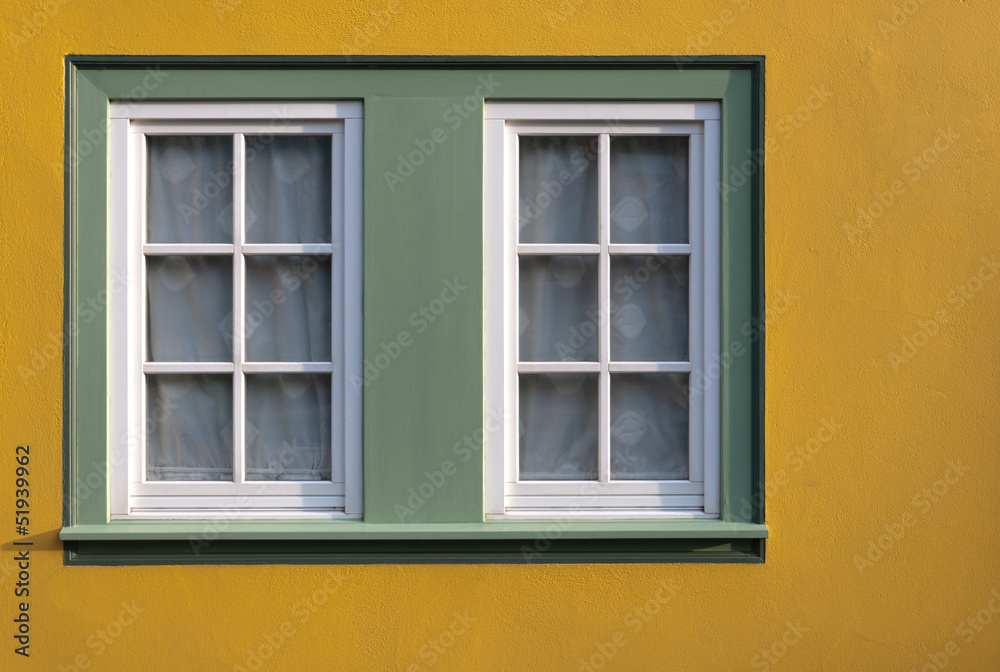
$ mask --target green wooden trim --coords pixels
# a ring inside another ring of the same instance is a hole
[[[372,525],[355,521],[281,521],[277,526],[273,522],[220,520],[115,522],[103,525],[85,525],[63,528],[59,537],[64,540],[125,540],[130,539],[161,540],[197,538],[278,540],[301,539],[495,539],[543,536],[558,538],[598,538],[611,539],[642,538],[707,538],[712,539],[767,538],[767,526],[748,523],[730,523],[719,520],[690,519],[657,521],[492,521],[484,523],[425,523]]]
[[[475,99],[671,100],[717,99],[722,101],[723,185],[728,184],[746,157],[763,158],[763,57],[170,57],[71,56],[67,58],[66,183],[65,523],[64,539],[86,546],[73,557],[99,558],[121,525],[108,523],[106,393],[106,310],[90,323],[80,319],[84,302],[106,290],[107,162],[106,125],[108,100],[149,99],[359,99],[365,103],[365,359],[372,359],[404,329],[414,337],[405,354],[365,389],[365,522],[324,524],[313,530],[282,521],[280,528],[321,539],[379,539],[399,543],[428,532],[427,524],[444,525],[470,543],[481,534],[516,534],[482,520],[482,464],[478,453],[401,526],[397,507],[446,460],[455,458],[453,444],[482,427],[482,125],[478,111],[456,128],[441,114],[448,106]],[[722,346],[740,341],[748,351],[722,370],[723,432],[722,523],[730,528],[713,538],[763,537],[763,341],[741,333],[741,328],[764,310],[762,165],[741,186],[727,192],[723,200]],[[469,289],[440,317],[443,328],[421,339],[409,317],[439,295],[445,279],[456,279]],[[392,189],[384,174],[398,169],[399,159],[439,128],[448,135],[425,160],[436,167],[420,169]],[[644,522],[634,533],[649,538],[702,534],[675,521]],[[607,533],[575,521],[571,528],[595,540]],[[141,85],[155,67],[165,67],[154,88]],[[231,523],[227,534],[269,534]],[[137,522],[136,535],[165,534]],[[763,558],[762,540],[751,555]],[[183,535],[184,522],[171,533]]]
[[[463,55],[459,56],[417,55],[384,56],[376,55],[162,55],[139,56],[117,55],[74,55],[67,56],[67,62],[81,68],[142,68],[157,64],[188,68],[217,68],[252,67],[257,70],[279,68],[395,68],[418,69],[447,68],[505,68],[564,69],[582,68],[635,69],[641,68],[686,70],[741,69],[762,70],[766,58],[762,55],[740,55],[670,56],[661,55],[625,56],[517,56]]]
[[[243,540],[220,540],[208,545],[195,547],[185,541],[69,541],[65,543],[65,562],[70,565],[97,566],[243,564],[463,564],[648,563],[728,563],[761,564],[764,557],[764,542],[760,539],[556,539],[552,541],[531,537],[516,539],[309,541],[283,541],[280,545],[265,541]]]
[[[218,100],[369,99],[373,97],[404,98],[486,97],[492,100],[523,99],[614,100],[724,99],[730,87],[732,76],[747,70],[667,70],[646,68],[625,70],[570,69],[559,71],[557,78],[550,71],[535,69],[495,69],[441,68],[430,70],[416,70],[401,68],[316,70],[296,68],[284,69],[237,69],[207,68],[198,70],[154,67],[142,69],[109,69],[87,70],[87,76],[109,98],[115,100],[196,100],[209,98]],[[150,79],[150,71],[159,75]]]
[[[65,293],[64,335],[66,365],[64,380],[66,405],[65,426],[68,473],[66,498],[67,520],[72,522],[99,523],[108,519],[107,474],[107,409],[106,405],[107,335],[107,157],[106,145],[108,98],[80,72],[68,72],[74,98],[67,100],[67,142],[63,176],[66,180]]]
[[[483,521],[483,468],[481,452],[464,460],[452,450],[455,443],[482,426],[483,369],[482,328],[483,303],[482,212],[483,125],[478,118],[443,117],[456,106],[462,108],[463,97],[366,97],[365,106],[364,348],[367,363],[398,355],[364,390],[365,519],[368,524]]]
[[[706,367],[706,374],[718,373],[720,383],[712,384],[709,389],[717,392],[721,386],[722,401],[722,460],[721,513],[724,520],[748,522],[753,518],[741,504],[752,500],[752,423],[750,399],[753,393],[753,352],[749,337],[742,328],[752,320],[753,261],[751,257],[753,224],[750,187],[730,188],[732,184],[741,184],[737,178],[741,163],[752,149],[751,77],[748,71],[733,73],[728,94],[723,102],[722,185],[722,217],[721,284],[722,294],[721,345],[724,353],[735,343],[743,346],[743,356],[733,356],[728,367],[716,359],[718,369],[713,369],[710,362]]]
[[[765,169],[765,62],[763,58],[752,71],[753,81],[752,95],[753,133],[752,152],[759,166],[752,177],[751,193],[752,197],[752,223],[753,245],[752,251],[753,315],[763,316],[766,304],[765,269]],[[751,404],[753,472],[752,476],[754,504],[753,521],[762,524],[766,523],[765,508],[765,370],[765,351],[766,333],[762,330],[751,354],[753,369],[752,375]]]

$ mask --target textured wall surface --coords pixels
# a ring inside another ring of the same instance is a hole
[[[6,0],[0,7],[0,263],[4,299],[0,303],[0,543],[0,670],[235,670],[597,670],[1000,670],[1000,455],[1000,357],[1000,266],[996,158],[1000,152],[1000,9],[990,0],[839,1],[795,3],[782,0],[634,2],[559,0],[442,3],[431,0],[320,1],[232,0]],[[65,567],[57,535],[61,522],[61,419],[63,58],[67,54],[762,54],[767,56],[766,277],[768,298],[766,386],[767,519],[771,530],[765,565],[475,566]],[[31,658],[15,655],[14,447],[32,445]]]

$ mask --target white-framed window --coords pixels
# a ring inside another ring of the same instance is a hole
[[[486,447],[486,512],[488,518],[543,517],[602,518],[719,517],[720,401],[718,384],[700,390],[688,382],[720,348],[720,104],[709,101],[686,103],[494,102],[485,107],[485,413],[491,418]]]
[[[304,518],[361,517],[361,399],[346,382],[361,369],[362,103],[358,102],[173,102],[111,104],[110,123],[109,366],[112,518]]]

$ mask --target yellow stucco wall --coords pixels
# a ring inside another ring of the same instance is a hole
[[[1000,670],[1000,455],[1000,298],[997,158],[1000,153],[1000,9],[993,0],[830,1],[728,0],[657,2],[557,0],[442,3],[435,0],[296,0],[5,0],[0,6],[0,267],[2,275],[0,381],[0,643],[0,670],[228,670],[257,667],[247,649],[262,652],[268,670],[588,670],[932,670]],[[767,60],[766,274],[768,291],[766,437],[769,539],[766,565],[133,567],[65,568],[57,535],[61,522],[61,357],[63,241],[62,161],[64,54],[345,54],[765,54]],[[20,443],[32,447],[31,658],[14,655],[13,450]]]

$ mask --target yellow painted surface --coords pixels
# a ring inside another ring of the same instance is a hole
[[[0,267],[2,275],[0,379],[0,670],[256,670],[247,650],[259,651],[268,670],[605,670],[933,670],[1000,670],[1000,606],[1000,497],[1000,277],[989,265],[1000,259],[997,158],[1000,154],[1000,8],[991,0],[830,1],[736,0],[633,2],[594,0],[468,2],[319,0],[5,0],[0,6]],[[61,522],[62,180],[52,165],[61,161],[63,129],[63,58],[66,53],[99,54],[764,54],[767,58],[766,267],[768,300],[766,440],[769,538],[766,565],[373,566],[203,567],[65,568],[57,535]],[[32,446],[31,658],[14,655],[13,450],[18,443]],[[663,586],[672,586],[648,621],[635,615]],[[387,22],[373,13],[397,8]]]

